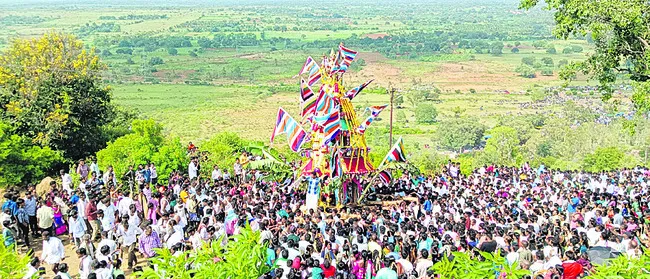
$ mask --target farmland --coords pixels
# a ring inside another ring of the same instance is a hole
[[[439,120],[453,118],[461,108],[463,115],[474,117],[488,126],[494,126],[501,117],[534,114],[552,114],[560,105],[542,102],[539,94],[549,87],[562,85],[557,75],[562,65],[583,59],[593,48],[584,37],[556,40],[551,32],[553,25],[551,13],[540,9],[525,12],[517,9],[518,1],[484,1],[430,1],[416,5],[381,2],[371,5],[353,5],[344,8],[339,2],[315,5],[293,3],[236,5],[198,2],[180,5],[151,5],[136,1],[127,6],[122,4],[106,5],[96,2],[42,6],[10,4],[0,12],[0,49],[6,47],[12,39],[34,37],[52,30],[75,34],[109,66],[102,74],[105,82],[113,88],[113,99],[119,105],[138,112],[141,117],[150,117],[164,124],[167,133],[180,136],[183,141],[202,141],[221,131],[234,131],[250,139],[265,140],[270,135],[277,106],[281,106],[294,114],[298,112],[298,79],[294,77],[307,56],[320,57],[342,42],[361,52],[346,76],[347,88],[371,79],[375,80],[356,102],[358,109],[388,102],[387,87],[399,88],[398,104],[394,117],[401,127],[409,128],[404,135],[424,144],[433,144],[430,134],[437,129],[436,124],[417,123],[413,110],[417,104],[409,94],[418,88],[436,89],[435,104]],[[380,128],[388,125],[387,111],[374,125]],[[582,94],[582,99],[601,105],[596,95]],[[569,85],[577,86],[590,84],[581,75]]]

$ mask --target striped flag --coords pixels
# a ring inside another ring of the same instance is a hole
[[[390,172],[386,170],[382,170],[379,174],[379,178],[382,182],[383,183],[387,185],[391,183],[392,179],[392,176]]]
[[[275,136],[285,133],[287,134],[287,140],[290,147],[292,151],[297,152],[299,151],[301,146],[304,142],[306,137],[306,132],[302,128],[283,108],[279,108],[275,127],[272,135],[271,136],[271,144],[274,140]]]
[[[329,114],[318,115],[313,117],[314,123],[318,126],[315,128],[319,129],[322,128],[323,138],[323,146],[334,140],[341,130],[340,117],[339,107],[335,107]]]
[[[330,114],[334,108],[335,106],[335,102],[333,98],[321,87],[320,93],[316,103],[316,107],[315,112],[319,112],[325,114]]]
[[[331,176],[332,178],[341,177],[342,175],[342,169],[340,161],[340,156],[339,151],[335,151],[331,158],[330,163]]]
[[[392,162],[406,162],[406,156],[402,137],[400,137],[395,144],[388,153],[381,163],[379,168],[381,168],[384,164]]]
[[[318,67],[318,66],[314,59],[310,56],[307,59],[298,75],[301,75],[308,72],[312,72],[311,71],[314,67]]]
[[[315,114],[316,104],[317,98],[313,97],[308,100],[301,103],[302,106],[301,117],[303,121],[308,118],[314,115]]]
[[[361,85],[350,90],[345,93],[345,97],[346,97],[351,100],[355,97],[366,87],[375,80],[373,79],[374,80],[370,80],[362,84]]]
[[[313,58],[309,56],[306,61],[298,75],[301,75],[305,73],[309,73],[308,80],[309,87],[310,86],[311,86],[319,81],[321,77],[320,68]]]
[[[339,45],[339,55],[341,59],[340,63],[339,61],[337,72],[344,73],[347,71],[352,62],[356,57],[358,53],[358,52],[347,48],[342,45]]]
[[[301,98],[303,102],[304,102],[313,97],[314,97],[314,94],[312,90],[302,78],[301,81]]]
[[[371,111],[371,115],[357,128],[357,132],[361,134],[364,134],[366,129],[374,120],[379,114],[382,111],[389,105],[387,104],[379,106],[372,106],[367,109]]]

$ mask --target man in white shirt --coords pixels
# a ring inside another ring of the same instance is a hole
[[[70,195],[72,190],[73,182],[71,175],[67,173],[66,174],[64,170],[60,170],[60,174],[62,181],[62,188]]]
[[[217,165],[214,165],[213,168],[212,175],[211,173],[211,178],[213,182],[217,180],[222,177],[222,173],[221,171]]]
[[[124,258],[123,255],[124,251],[128,252],[128,268],[132,269],[136,261],[135,253],[137,241],[137,236],[144,232],[138,227],[130,226],[128,221],[128,217],[123,217],[121,224],[117,227],[116,236],[123,238],[122,239],[122,246],[120,258]]]
[[[190,163],[188,168],[188,172],[190,180],[191,180],[197,177],[198,175],[198,168],[196,160],[198,159],[194,158],[193,158]]]
[[[65,257],[65,248],[61,240],[54,236],[50,236],[50,232],[45,231],[42,233],[43,243],[43,249],[40,258],[41,261],[52,265],[60,263]]]
[[[81,279],[87,279],[89,274],[93,271],[91,271],[91,266],[92,260],[91,256],[87,255],[87,252],[85,248],[79,248],[76,252],[79,259],[80,259],[79,270],[79,274]]]

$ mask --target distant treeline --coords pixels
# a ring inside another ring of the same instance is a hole
[[[117,16],[101,16],[100,15],[99,20],[148,20],[165,19],[169,17],[165,14],[161,15],[135,15],[131,14],[129,15],[121,16],[115,17]]]
[[[452,53],[458,49],[472,50],[476,53],[484,53],[501,54],[506,42],[523,39],[519,36],[513,36],[504,32],[495,32],[491,33],[466,31],[462,32],[437,31],[425,32],[421,31],[381,36],[372,38],[363,36],[353,35],[346,39],[335,39],[315,40],[311,41],[278,37],[267,38],[264,32],[259,35],[255,33],[242,33],[216,34],[211,37],[201,37],[196,39],[186,36],[131,36],[112,38],[100,38],[95,43],[99,46],[117,46],[125,48],[142,47],[147,51],[153,51],[160,48],[197,47],[206,49],[213,48],[230,48],[260,46],[266,46],[277,49],[330,48],[342,41],[351,46],[368,51],[377,51],[388,57],[404,56],[413,58],[434,53]]]

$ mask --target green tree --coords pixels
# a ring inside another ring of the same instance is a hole
[[[521,43],[518,41],[517,40],[514,44],[516,48],[517,47],[521,46]]]
[[[168,54],[174,56],[178,55],[178,50],[175,48],[168,48],[167,50]]]
[[[563,59],[558,62],[558,67],[560,67],[564,66],[568,64],[568,60],[567,59]]]
[[[490,53],[493,55],[499,56],[502,55],[504,46],[503,42],[495,42],[490,45]]]
[[[650,90],[650,86],[644,85],[650,81],[650,34],[648,27],[650,23],[650,17],[646,16],[650,6],[647,1],[640,0],[622,1],[613,0],[593,1],[567,0],[544,0],[548,9],[554,11],[555,22],[554,33],[558,38],[567,39],[573,35],[586,36],[594,41],[595,49],[585,61],[574,61],[560,73],[561,77],[568,80],[574,78],[577,72],[581,72],[598,81],[605,91],[604,98],[608,99],[612,96],[613,86],[618,77],[627,78],[633,81],[634,92],[632,99],[638,112],[647,112],[650,108]],[[536,6],[541,0],[521,0],[520,7],[526,9],[530,9]]]
[[[536,76],[535,69],[532,67],[526,64],[520,64],[515,70],[521,77],[530,78],[535,78]]]
[[[51,169],[54,164],[63,163],[63,158],[59,152],[52,150],[49,146],[42,147],[32,144],[28,138],[12,133],[10,125],[0,121],[0,174],[0,187],[19,185],[40,181]]]
[[[551,54],[556,54],[557,52],[556,48],[553,46],[551,46],[546,49],[546,53]]]
[[[543,57],[545,58],[541,58],[543,59],[541,60],[544,65],[548,67],[552,67],[554,66],[554,62],[552,58],[550,57]]]
[[[573,48],[569,47],[567,47],[563,49],[562,52],[564,54],[572,54],[573,52]]]
[[[623,151],[616,147],[598,147],[592,154],[588,154],[584,157],[582,165],[584,170],[594,172],[604,171],[608,171],[616,169],[621,167],[622,161],[625,155]]]
[[[429,103],[420,103],[422,104],[418,104],[415,110],[415,117],[417,122],[423,124],[430,124],[435,123],[438,114],[436,109],[434,105]]]
[[[492,129],[488,132],[486,134],[488,138],[484,149],[480,156],[482,164],[491,164],[493,163],[503,165],[513,166],[517,164],[520,156],[518,149],[519,149],[519,137],[517,131],[513,128],[505,126],[500,126]]]
[[[162,58],[158,57],[151,57],[149,61],[149,65],[153,66],[157,65],[164,64],[164,62]]]
[[[515,47],[511,49],[511,52],[514,53],[519,53],[520,49],[519,51],[519,48]]]
[[[536,60],[536,58],[534,57],[523,57],[521,61],[523,65],[524,64],[529,65],[529,66],[533,66],[535,64]]]
[[[95,54],[93,49],[86,50],[81,42],[73,36],[56,33],[47,33],[41,37],[30,39],[17,39],[0,55],[0,119],[10,123],[18,135],[26,137],[41,146],[48,146],[55,150],[61,150],[66,158],[75,159],[83,158],[104,147],[111,138],[106,138],[103,129],[104,125],[111,122],[114,117],[114,107],[111,103],[110,87],[102,85],[101,76],[105,66]]]
[[[117,175],[120,176],[127,171],[129,165],[145,164],[151,162],[156,164],[158,173],[163,183],[173,170],[181,169],[189,160],[179,138],[175,137],[171,137],[165,138],[162,133],[163,127],[152,119],[146,120],[134,120],[131,125],[133,132],[123,136],[108,144],[106,148],[97,152],[97,157],[98,163],[102,169],[112,165]]]
[[[554,73],[552,68],[545,68],[541,70],[541,75],[544,76],[553,76]]]
[[[434,135],[436,141],[438,142],[439,146],[447,150],[453,151],[461,153],[464,149],[477,147],[480,143],[486,127],[476,119],[472,118],[452,118],[452,119],[441,121]]]

